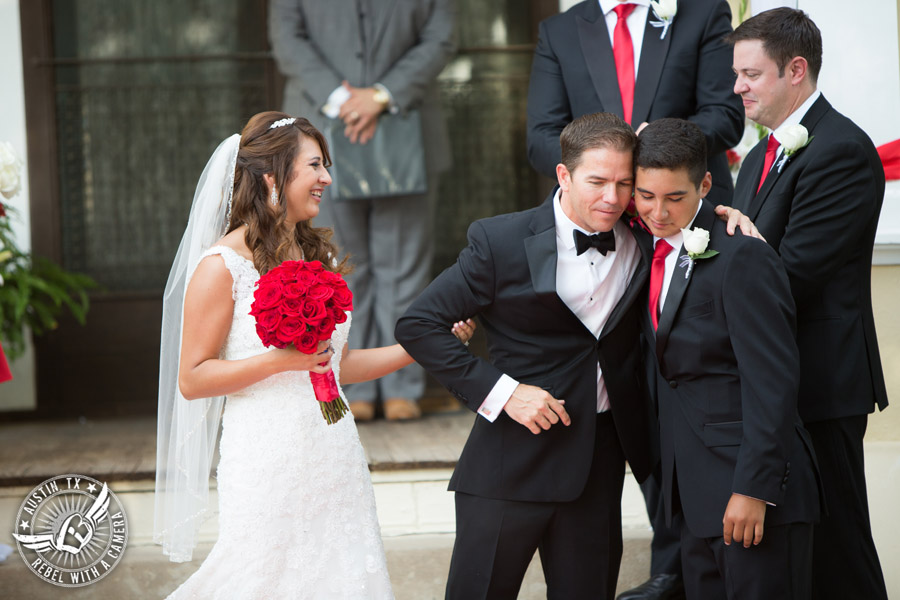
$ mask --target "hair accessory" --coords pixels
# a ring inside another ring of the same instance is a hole
[[[272,204],[277,206],[278,202],[278,195],[277,191],[273,185],[273,187],[270,195],[270,199]]]
[[[290,117],[292,118],[285,118],[274,122],[268,129],[273,129],[292,124],[296,121],[296,118]]]

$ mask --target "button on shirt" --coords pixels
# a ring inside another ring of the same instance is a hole
[[[553,199],[556,228],[557,262],[556,284],[559,297],[595,337],[599,338],[613,310],[623,295],[636,269],[640,256],[636,242],[626,226],[619,221],[614,228],[616,250],[603,255],[592,247],[579,256],[576,251],[573,232],[577,229],[586,233],[590,233],[578,227],[567,217],[560,204],[560,190]],[[478,413],[493,422],[519,383],[504,373],[479,409]],[[609,398],[598,362],[597,375],[597,412],[609,411]]]

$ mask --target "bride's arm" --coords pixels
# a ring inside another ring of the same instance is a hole
[[[411,356],[398,344],[381,348],[348,350],[345,343],[340,366],[340,379],[342,384],[358,383],[378,378],[393,372],[414,362]],[[451,330],[462,343],[467,343],[472,336],[476,327],[474,321],[469,319],[453,324]]]
[[[219,355],[231,327],[234,307],[232,296],[232,278],[221,257],[211,255],[200,262],[188,286],[185,297],[181,354],[179,369],[179,385],[182,395],[189,400],[223,395],[237,391],[279,372],[291,370],[307,370],[325,373],[330,367],[331,353],[316,355],[306,355],[292,348],[274,350],[242,360],[220,360]],[[326,341],[320,343],[320,352],[329,346]],[[324,360],[329,361],[325,368],[317,365]]]

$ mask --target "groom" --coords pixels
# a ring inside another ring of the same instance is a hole
[[[523,576],[537,548],[540,552],[549,598],[613,599],[622,551],[620,504],[626,458],[639,482],[646,478],[654,463],[649,407],[639,348],[639,307],[635,301],[649,274],[649,257],[640,250],[631,231],[620,219],[633,191],[632,154],[636,139],[631,127],[616,115],[600,113],[582,116],[566,126],[560,137],[562,164],[557,166],[559,188],[538,208],[476,221],[468,231],[469,246],[460,253],[457,263],[438,276],[397,323],[396,337],[409,353],[478,416],[449,485],[455,491],[457,531],[446,594],[447,599],[516,599]],[[444,324],[478,314],[489,341],[490,361],[468,354]]]

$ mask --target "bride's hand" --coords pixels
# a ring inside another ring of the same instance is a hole
[[[469,340],[471,339],[477,326],[473,319],[470,318],[465,321],[460,321],[452,325],[451,331],[464,345],[468,345]]]
[[[299,351],[292,346],[282,349],[276,349],[272,351],[273,356],[279,361],[280,371],[308,371],[323,374],[327,372],[331,369],[331,359],[335,353],[329,339],[318,342],[317,353],[313,354],[306,354]]]

